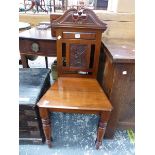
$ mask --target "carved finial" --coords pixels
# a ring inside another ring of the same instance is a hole
[[[87,16],[87,14],[83,13],[83,12],[82,8],[81,10],[77,10],[77,13],[74,13],[73,16],[73,21],[76,22],[81,23],[81,24],[86,20]]]
[[[77,8],[77,13],[74,13],[72,17],[73,18],[73,22],[77,23],[77,21],[80,25],[81,24],[86,20],[87,16],[87,14],[83,13],[83,11],[85,8],[84,9],[85,4],[84,0],[79,0],[78,4],[79,2],[79,4]]]
[[[77,27],[84,28],[88,27],[86,28],[96,29],[100,29],[104,32],[106,29],[107,28],[105,23],[104,23],[100,20],[98,18],[94,12],[92,10],[88,9],[75,9],[74,8],[67,10],[64,14],[64,15],[59,18],[52,23],[52,26],[53,28],[58,27]]]

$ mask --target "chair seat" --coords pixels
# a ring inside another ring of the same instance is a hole
[[[74,91],[78,91],[89,92],[91,91],[92,92],[103,92],[103,91],[96,79],[85,78],[81,78],[65,77],[59,77],[57,81],[52,85],[51,89],[53,90],[57,90],[72,91],[70,90]]]
[[[112,107],[110,103],[102,89],[98,83],[97,80],[93,79],[80,78],[60,77],[51,87],[42,98],[38,103],[38,106],[41,107],[59,109],[70,109],[77,110],[96,111],[111,111],[112,109]]]

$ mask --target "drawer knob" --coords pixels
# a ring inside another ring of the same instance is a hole
[[[31,47],[32,51],[37,52],[39,51],[39,44],[37,43],[32,43]]]

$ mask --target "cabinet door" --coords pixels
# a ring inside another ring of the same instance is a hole
[[[125,128],[123,129],[130,128],[134,129],[135,123],[135,68],[134,64],[126,64],[124,69],[127,69],[124,72],[126,71],[126,78],[125,76],[122,82],[124,88],[122,94],[122,101],[120,106],[120,110],[118,124],[116,125],[120,128]],[[123,72],[122,70],[119,72]]]
[[[113,68],[113,78],[111,79],[112,85],[111,90],[110,88],[109,98],[114,108],[111,114],[111,117],[108,124],[107,134],[109,138],[110,137],[113,136],[115,131],[117,127],[125,129],[126,128],[133,128],[134,130],[134,124],[135,112],[134,105],[135,107],[134,101],[135,97],[134,90],[134,64],[116,63]]]

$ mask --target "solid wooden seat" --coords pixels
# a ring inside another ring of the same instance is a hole
[[[101,34],[105,31],[106,27],[97,17],[94,12],[88,9],[85,9],[80,12],[75,9],[70,9],[62,16],[52,23],[52,27],[55,30],[57,39],[57,61],[58,79],[50,88],[41,99],[38,103],[40,114],[42,120],[46,141],[49,147],[51,147],[51,130],[49,114],[51,112],[57,111],[57,112],[80,113],[97,114],[100,116],[99,125],[97,132],[96,146],[97,150],[102,143],[102,141],[110,115],[112,107],[109,101],[104,92],[98,83],[96,79],[98,68],[100,50],[101,40]]]
[[[103,92],[103,91],[98,82],[96,79],[85,78],[81,78],[67,77],[59,77],[57,81],[55,81],[51,88],[52,90],[57,89],[61,90],[61,89],[66,90],[81,91],[85,91],[83,92],[88,91]]]
[[[111,111],[112,107],[109,101],[101,88],[98,83],[95,79],[72,78],[60,77],[62,78],[58,78],[58,80],[46,93],[43,98],[39,101],[38,106],[41,107],[47,107],[63,111],[63,110],[68,109],[79,110],[84,110],[89,112],[94,111],[102,111],[100,110],[107,111]]]

